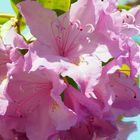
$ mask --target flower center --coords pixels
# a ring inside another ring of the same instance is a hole
[[[57,46],[57,50],[59,54],[59,55],[64,57],[68,56],[71,50],[76,50],[80,49],[79,46],[80,48],[81,41],[85,39],[85,40],[89,41],[88,32],[89,34],[92,30],[93,32],[93,27],[88,25],[84,26],[81,24],[79,20],[73,22],[65,23],[66,19],[63,19],[65,20],[61,20],[65,22],[63,23],[58,20],[57,21],[57,22],[52,24],[52,30],[55,41]]]

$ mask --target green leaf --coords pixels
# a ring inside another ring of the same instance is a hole
[[[77,0],[71,0],[71,4],[77,2]]]
[[[1,25],[5,23],[11,19],[12,18],[14,18],[14,16],[10,14],[4,13],[0,13],[0,23]]]
[[[79,86],[71,77],[67,76],[63,77],[61,74],[59,75],[61,79],[63,79],[65,83],[70,85],[74,87],[75,89],[80,90],[80,88]]]
[[[18,49],[19,52],[23,55],[25,55],[28,51],[28,49]]]
[[[68,83],[75,88],[75,89],[80,90],[80,87],[79,86],[71,77],[67,76],[65,77]]]
[[[62,101],[64,101],[64,92],[62,92],[60,96],[61,96]]]
[[[52,9],[56,12],[57,16],[63,15],[62,14],[66,12],[58,9]]]
[[[56,8],[58,10],[65,11],[65,12],[69,10],[70,6],[70,2],[71,4],[70,0],[35,0],[38,2],[44,7],[50,9],[55,10],[56,12]]]
[[[102,66],[105,66],[106,65],[114,59],[115,58],[111,58],[106,62],[102,62]]]
[[[19,12],[19,11],[16,5],[20,2],[24,0],[10,0],[11,4],[12,7],[16,14],[20,13]]]
[[[13,3],[18,4],[20,2],[25,1],[23,0],[11,0]]]
[[[125,10],[129,10],[133,7],[126,5],[118,5],[118,9],[120,10],[125,9]]]

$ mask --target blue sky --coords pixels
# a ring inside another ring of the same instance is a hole
[[[135,121],[137,125],[137,129],[138,127],[137,131],[134,132],[130,134],[129,138],[127,139],[130,140],[140,140],[140,114],[139,116],[130,118],[125,118],[125,121]],[[7,12],[5,13],[15,14],[11,7],[10,2],[9,1],[11,0],[0,0],[0,12],[5,12],[3,13]],[[123,2],[125,1],[127,0],[123,0]],[[24,31],[27,32],[27,30]]]
[[[9,1],[11,0],[0,0],[0,12],[4,12],[14,14],[14,12],[11,7],[10,2]]]

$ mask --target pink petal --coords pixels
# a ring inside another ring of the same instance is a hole
[[[5,97],[4,93],[7,83],[7,79],[5,79],[5,81],[4,79],[0,85],[0,115],[4,115],[6,113],[9,102],[7,98]]]
[[[56,19],[56,15],[55,12],[48,9],[43,8],[40,4],[34,1],[25,1],[18,4],[18,6],[19,8],[25,18],[27,22],[27,24],[30,28],[32,34],[36,37],[42,42],[46,43],[46,39],[48,44],[49,44],[52,39],[53,36],[52,31],[52,22]],[[38,12],[35,11],[37,10]],[[34,23],[33,21],[34,19]],[[43,27],[42,25],[43,23]],[[45,30],[44,28],[45,26]],[[28,8],[29,7],[31,8]]]
[[[86,56],[84,57],[83,55],[83,58],[81,57],[83,59],[79,65],[80,66],[76,66],[74,65],[68,69],[69,70],[63,73],[62,74],[63,77],[68,76],[72,78],[80,87],[81,92],[82,92],[89,98],[93,95],[90,95],[92,92],[94,88],[94,87],[98,82],[98,78],[100,77],[101,71],[102,70],[101,67],[101,63],[97,58],[93,56],[94,57],[90,56]]]
[[[79,20],[80,21],[82,25],[91,24],[93,24],[94,26],[95,22],[95,6],[93,1],[91,0],[78,0],[76,3],[72,4],[72,5],[70,9],[70,19],[73,21]]]
[[[117,112],[123,115],[128,116],[138,115],[140,111],[140,95],[139,97],[140,90],[137,86],[135,81],[126,75],[122,73],[118,72],[117,72],[112,75],[109,76],[110,80],[109,84],[113,90],[114,93],[116,98],[112,106],[115,110],[114,112],[117,113]]]
[[[11,28],[7,33],[5,36],[3,40],[5,45],[9,45],[13,48],[27,48],[27,44],[26,43],[21,35],[17,34],[14,28]]]

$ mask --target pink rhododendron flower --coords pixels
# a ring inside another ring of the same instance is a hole
[[[128,13],[129,13],[134,16],[134,18],[133,22],[130,22],[136,26],[139,26],[140,28],[140,23],[139,19],[140,13],[140,6],[136,6],[138,7],[135,7],[129,10]]]
[[[2,37],[0,48],[0,54],[1,60],[0,58],[1,63],[0,66],[1,70],[0,77],[1,82],[0,85],[0,117],[2,122],[0,128],[1,133],[6,136],[5,139],[8,137],[9,134],[10,137],[7,139],[11,138],[11,135],[5,128],[3,131],[5,124],[3,124],[3,118],[5,114],[6,113],[9,106],[9,101],[6,94],[5,93],[8,82],[7,76],[10,71],[12,71],[13,67],[16,67],[16,70],[20,69],[17,66],[17,62],[21,62],[21,59],[23,59],[23,55],[20,53],[20,49],[22,48],[26,48],[27,50],[27,44],[26,46],[25,42],[21,36],[17,34],[13,28],[11,28],[7,33],[3,39]],[[10,128],[9,129],[10,131]]]
[[[41,68],[31,73],[24,72],[20,69],[15,71],[13,69],[13,73],[10,73],[9,78],[10,78],[6,89],[6,95],[9,99],[9,104],[7,110],[5,114],[1,119],[2,125],[0,130],[4,130],[9,131],[9,135],[7,134],[6,136],[1,134],[4,138],[9,136],[10,139],[11,135],[11,132],[14,138],[14,133],[10,131],[12,130],[16,130],[18,132],[26,133],[27,137],[30,139],[38,140],[39,139],[46,140],[50,135],[54,134],[59,130],[66,130],[68,129],[76,123],[76,114],[70,109],[65,106],[61,100],[61,94],[65,88],[66,85],[64,84],[62,80],[59,80],[59,75],[56,75],[54,71],[50,69],[47,70],[46,68]],[[19,62],[19,65],[22,65],[24,69],[24,60]],[[37,114],[41,114],[39,118]],[[36,131],[39,133],[34,133]],[[24,121],[24,125],[22,125],[23,123]],[[58,67],[57,70],[59,71]],[[10,122],[7,124],[5,123]],[[65,121],[65,123],[62,122]]]
[[[4,38],[0,40],[0,70],[1,68],[0,73],[0,115],[4,115],[7,109],[8,105],[8,101],[4,93],[5,89],[6,91],[7,79],[7,74],[9,67],[10,65],[10,67],[16,64],[15,63],[19,58],[23,56],[18,51],[18,50],[22,45],[23,49],[25,45],[23,45],[23,40],[20,35],[17,34],[14,29],[10,29]]]
[[[47,57],[51,55],[58,56],[62,56],[70,59],[71,62],[75,62],[81,54],[88,53],[92,54],[94,50],[101,45],[105,45],[109,48],[105,52],[109,53],[113,57],[114,55],[117,56],[120,54],[120,49],[118,46],[119,44],[118,35],[115,35],[114,30],[117,31],[116,27],[113,22],[109,13],[106,13],[102,10],[106,10],[112,4],[106,1],[107,5],[105,8],[101,6],[96,7],[99,3],[103,6],[104,2],[97,2],[86,0],[87,1],[80,0],[72,5],[69,11],[61,16],[57,17],[54,11],[49,10],[42,7],[37,3],[32,1],[28,1],[20,3],[19,7],[29,26],[33,35],[39,40],[35,43],[31,49],[31,53],[36,53],[40,57]],[[34,9],[39,9],[39,13],[34,14]],[[88,14],[87,19],[83,18],[84,14]],[[27,9],[27,5],[29,5],[31,9]],[[97,15],[96,11],[100,11]],[[36,22],[32,22],[33,18]],[[43,23],[44,26],[39,26]],[[111,57],[107,56],[108,60]],[[103,58],[101,60],[105,61]],[[46,30],[43,28],[46,27]]]
[[[130,68],[130,76],[133,77],[138,77],[138,76],[140,73],[140,62],[139,64],[140,58],[140,47],[131,39],[127,39],[126,41],[125,39],[122,46],[123,50],[122,48],[122,52],[119,56],[118,54],[118,57],[113,59],[106,67],[107,68],[105,68],[108,73],[112,73],[121,68],[123,64],[127,64]]]
[[[123,10],[119,11],[117,5],[117,0],[79,0],[71,5],[70,9],[65,13],[59,16],[56,15],[55,11],[44,8],[37,2],[31,0],[27,0],[18,4],[19,9],[24,17],[32,33],[37,39],[28,45],[21,35],[20,35],[12,28],[8,31],[5,37],[0,40],[0,129],[0,139],[5,140],[68,140],[122,140],[126,138],[135,128],[134,122],[129,123],[121,121],[123,117],[131,117],[140,114],[140,90],[137,86],[134,78],[140,74],[140,47],[132,40],[132,36],[140,34],[140,26],[139,22],[140,10],[139,6],[127,11]],[[130,68],[130,76],[125,74],[120,70],[124,63]]]
[[[102,140],[102,138],[106,138],[111,139],[115,136],[113,136],[115,132],[117,133],[116,129],[110,122],[98,119],[94,119],[94,120],[87,122],[79,124],[80,125],[75,126],[75,128],[71,128],[69,131],[65,132],[60,132],[59,137],[63,140],[67,139],[71,139],[75,140],[78,139],[85,140],[83,139],[91,140],[95,140],[97,139]]]
[[[111,58],[113,58],[113,61],[109,64],[108,68],[109,67],[112,69],[118,69],[123,65],[121,64],[126,64],[130,67],[131,71],[131,76],[134,77],[138,77],[139,73],[140,74],[139,70],[140,70],[139,66],[140,56],[139,57],[140,51],[139,47],[131,38],[132,36],[140,34],[140,30],[139,25],[134,22],[138,20],[138,15],[140,8],[140,7],[136,7],[136,8],[133,9],[133,8],[129,11],[118,11],[117,9],[108,14],[107,10],[100,15],[104,15],[99,18],[99,21],[101,18],[101,20],[95,29],[95,35],[93,39],[93,40],[96,39],[96,45],[100,46],[97,49],[97,55],[101,60],[106,62]],[[104,52],[102,51],[107,50],[108,48],[109,53]],[[103,31],[102,32],[102,27],[105,30]],[[104,21],[106,21],[106,24],[104,24]],[[108,36],[105,35],[108,34]],[[110,25],[109,23],[110,20]],[[111,42],[112,39],[112,44]],[[107,49],[104,48],[106,47]],[[107,40],[108,38],[108,42]],[[116,46],[117,44],[117,48]]]
[[[4,44],[11,49],[10,52],[10,59],[13,63],[14,62],[19,59],[21,55],[22,56],[21,52],[20,54],[20,49],[28,49],[28,47],[27,43],[26,43],[21,35],[17,34],[14,28],[11,28],[3,39]]]
[[[140,101],[140,97],[139,92],[140,94],[140,90],[137,86],[135,81],[126,75],[119,72],[117,72],[112,75],[109,75],[109,80],[110,78],[109,85],[112,86],[112,89],[115,95],[115,99],[112,106],[115,110],[114,112],[116,113],[118,112],[123,115],[126,116],[138,115],[140,110],[139,111]]]
[[[15,30],[13,29],[15,28],[11,28],[7,33],[3,39],[1,40],[0,41],[0,65],[1,69],[0,74],[0,78],[1,80],[1,76],[5,78],[6,78],[6,75],[8,70],[8,66],[9,64],[13,65],[17,63],[15,62],[19,60],[17,59],[19,59],[23,56],[20,52],[20,49],[28,49],[27,45],[21,36],[17,34]]]
[[[29,26],[32,33],[37,39],[38,40],[31,49],[32,52],[37,54],[40,57],[47,57],[48,55],[59,56],[68,58],[72,61],[73,61],[81,54],[86,53],[92,50],[92,45],[90,40],[90,36],[93,30],[93,26],[91,25],[92,19],[90,21],[86,20],[82,21],[82,16],[90,4],[90,0],[83,2],[87,5],[82,8],[81,13],[81,14],[76,13],[73,9],[69,12],[64,14],[61,16],[57,17],[54,11],[49,10],[44,8],[36,2],[32,1],[27,1],[23,2],[18,5],[26,20]],[[34,9],[38,9],[38,13],[34,14]],[[28,5],[31,8],[27,8]],[[95,8],[92,5],[91,8]],[[34,19],[34,22],[32,22],[32,19]],[[42,24],[43,22],[43,26],[39,26]],[[90,16],[93,17],[93,15]],[[48,19],[50,20],[45,20]]]
[[[92,56],[84,55],[86,56],[82,56],[81,59],[80,63],[77,67],[77,65],[72,65],[72,66],[68,68],[69,69],[61,74],[63,77],[68,76],[72,78],[79,86],[81,92],[83,92],[89,99],[92,95],[92,92],[94,88],[94,86],[98,83],[100,75],[101,75],[101,69],[102,71],[101,62],[96,58],[98,57]]]

